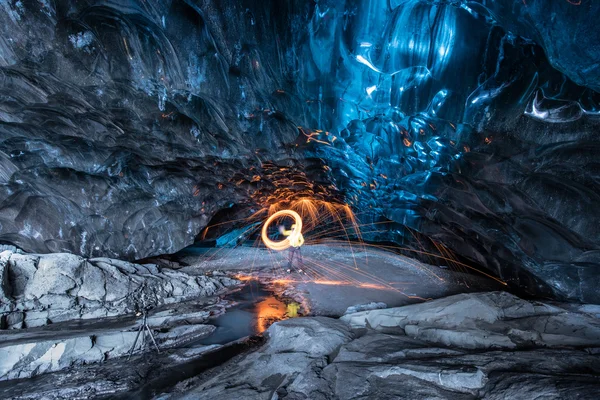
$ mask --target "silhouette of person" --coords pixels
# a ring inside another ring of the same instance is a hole
[[[300,247],[304,244],[304,238],[301,232],[299,235],[292,235],[292,234],[296,228],[296,224],[293,224],[290,230],[286,230],[283,225],[279,227],[279,232],[284,236],[288,237],[291,245],[288,257],[288,272],[290,272],[294,266],[294,259],[296,259],[296,265],[301,268],[295,268],[300,272],[302,272],[303,263],[302,256],[300,251]]]

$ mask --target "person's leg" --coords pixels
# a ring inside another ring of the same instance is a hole
[[[288,270],[292,271],[291,270],[293,266],[293,261],[294,257],[295,249],[294,247],[291,247],[289,251],[288,258]]]

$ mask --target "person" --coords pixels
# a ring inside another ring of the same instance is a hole
[[[302,256],[300,252],[300,248],[304,243],[304,238],[301,232],[298,236],[292,234],[296,228],[296,224],[293,224],[290,230],[286,230],[283,225],[279,227],[279,230],[282,235],[290,238],[290,245],[291,245],[288,258],[288,272],[291,272],[294,266],[294,257],[297,260],[296,265],[301,267],[297,268],[298,272],[302,272],[302,268],[303,264]]]

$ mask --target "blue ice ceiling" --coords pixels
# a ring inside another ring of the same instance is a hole
[[[305,75],[312,95],[318,99],[311,110],[312,124],[321,129],[350,133],[360,125],[357,121],[379,116],[392,123],[408,142],[420,141],[419,137],[439,136],[464,143],[474,133],[481,133],[487,130],[505,130],[515,128],[521,115],[548,123],[563,123],[600,116],[598,93],[591,89],[598,88],[598,56],[592,52],[585,54],[585,49],[572,49],[570,33],[582,28],[568,25],[569,20],[556,14],[574,12],[581,18],[588,5],[564,1],[550,2],[560,5],[541,8],[522,1],[502,2],[451,2],[399,1],[378,0],[374,1],[318,1],[309,26],[310,59],[305,60]],[[564,24],[556,43],[552,42],[545,48],[538,45],[550,41],[537,28],[536,20],[549,19],[554,24]],[[510,9],[498,4],[513,3]],[[573,82],[587,83],[590,89]],[[587,30],[596,30],[587,22]]]
[[[596,158],[599,150],[600,31],[596,26],[600,3],[589,0],[418,1],[206,0],[128,0],[74,1],[0,0],[0,241],[38,252],[68,251],[88,256],[107,256],[134,259],[175,252],[190,244],[215,215],[239,218],[234,211],[263,204],[285,183],[301,194],[309,187],[351,204],[364,223],[379,223],[366,231],[370,240],[393,241],[410,247],[414,234],[443,245],[454,254],[529,292],[592,301],[599,281],[600,245],[600,169]]]
[[[598,89],[600,52],[597,28],[584,16],[599,11],[591,2],[554,1],[442,2],[377,0],[373,1],[318,1],[309,26],[310,57],[304,66],[307,86],[315,101],[309,103],[311,125],[327,132],[318,136],[329,145],[315,142],[313,155],[328,161],[335,183],[368,221],[376,214],[398,223],[398,229],[373,230],[372,239],[393,238],[397,242],[414,239],[407,227],[423,233],[493,271],[502,278],[540,292],[561,291],[569,296],[582,296],[591,268],[586,263],[597,247],[599,230],[592,225],[598,222],[594,203],[599,197],[585,186],[597,186],[595,168],[572,181],[566,181],[581,165],[571,165],[575,158],[581,160],[596,144],[576,142],[596,130],[600,114]],[[574,278],[550,283],[550,289],[536,277],[566,269]],[[578,198],[571,203],[562,197]]]
[[[466,124],[481,132],[500,118],[505,123],[524,113],[532,118],[553,122],[567,122],[598,114],[596,92],[577,85],[587,85],[592,89],[598,89],[598,61],[593,49],[599,46],[594,40],[599,35],[589,21],[577,21],[584,26],[574,26],[575,21],[592,12],[591,2],[577,4],[567,1],[527,3],[523,1],[477,2],[376,1],[318,1],[309,28],[312,65],[307,66],[307,79],[318,86],[320,100],[334,98],[326,103],[333,108],[330,119],[317,121],[340,131],[351,121],[369,115],[390,113],[390,108],[408,115],[423,113],[442,120]],[[590,49],[583,44],[573,45],[572,40],[582,40],[590,44]]]

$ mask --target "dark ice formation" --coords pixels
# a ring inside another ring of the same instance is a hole
[[[387,230],[367,235],[367,239],[412,245],[417,233],[527,293],[598,302],[600,250],[600,179],[597,158],[600,111],[600,30],[596,26],[600,5],[592,0],[518,1],[323,0],[87,1],[3,1],[0,5],[0,241],[35,253],[69,252],[88,257],[119,257],[133,260],[177,251],[192,243],[210,220],[228,210],[239,210],[239,217],[268,204],[258,200],[281,184],[270,171],[280,165],[304,172],[308,185],[352,206],[363,223],[388,221]]]
[[[100,1],[96,2],[6,2],[0,4],[0,80],[2,84],[0,102],[0,239],[32,252],[71,252],[86,256],[107,256],[134,259],[174,252],[190,244],[216,211],[244,199],[246,190],[238,190],[230,181],[234,175],[265,159],[279,159],[282,145],[296,138],[296,126],[281,112],[291,100],[287,92],[294,89],[289,76],[297,63],[291,44],[294,5],[276,1],[249,9],[251,2],[208,2],[201,7],[193,2]]]

